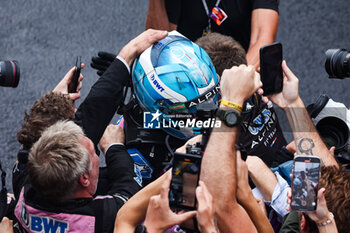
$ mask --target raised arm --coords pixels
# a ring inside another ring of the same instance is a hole
[[[251,190],[248,181],[248,169],[247,165],[241,158],[240,152],[237,150],[237,197],[238,201],[243,207],[248,214],[250,218],[254,224],[256,228],[259,233],[275,233],[267,217],[263,211],[262,211]]]
[[[114,232],[117,233],[121,232],[128,233],[128,232],[133,233],[137,225],[141,224],[145,218],[147,210],[148,205],[151,197],[160,193],[162,186],[167,179],[171,172],[172,171],[168,171],[168,172],[164,174],[156,180],[151,183],[145,187],[137,193],[127,202],[123,206],[118,212],[117,217],[115,223]]]
[[[200,179],[205,182],[215,201],[215,205],[217,213],[217,220],[219,228],[221,232],[254,232],[254,227],[243,209],[237,204],[236,197],[236,153],[235,144],[238,133],[238,127],[228,127],[221,121],[221,128],[215,128],[211,134],[202,162]],[[260,78],[252,66],[241,65],[240,67],[234,67],[229,70],[225,70],[220,83],[221,89],[222,99],[240,105],[258,89],[261,85]],[[226,106],[221,105],[220,108],[225,109]]]
[[[259,53],[260,47],[274,42],[277,34],[279,16],[277,11],[270,9],[256,9],[252,11],[251,26],[251,35],[249,48],[246,55],[247,61],[249,65],[254,65],[255,69],[259,68],[260,64],[260,57]]]
[[[310,118],[303,102],[299,95],[298,88],[299,80],[292,72],[288,67],[285,61],[283,61],[282,66],[284,74],[283,91],[280,93],[270,96],[271,101],[284,110],[288,118],[289,123],[292,130],[296,145],[297,154],[302,155],[316,155],[320,157],[323,161],[326,166],[330,166],[334,165],[338,167],[338,164],[334,157],[323,142],[321,138],[316,130],[314,125]]]
[[[84,133],[92,140],[95,145],[98,143],[105,129],[111,120],[120,104],[122,103],[123,89],[126,86],[129,79],[129,68],[136,56],[141,53],[155,42],[162,39],[167,35],[167,31],[147,30],[132,40],[125,46],[123,48],[118,55],[120,59],[115,59],[108,68],[92,87],[87,97],[79,107],[76,113],[74,121],[84,129]]]

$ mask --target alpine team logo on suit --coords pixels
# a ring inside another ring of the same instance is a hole
[[[143,177],[144,179],[148,179],[152,178],[153,168],[150,164],[142,155],[137,149],[131,148],[133,149],[128,149],[127,151],[130,155],[134,162],[134,171],[136,175],[136,177],[134,177],[135,181],[141,186],[142,186]]]
[[[249,132],[253,135],[257,135],[266,125],[264,124],[272,124],[273,122],[273,120],[271,119],[271,115],[272,115],[271,111],[267,109],[265,109],[261,112],[263,113],[259,115],[253,120],[253,124],[254,123],[262,126],[257,127],[249,126],[248,128]],[[262,116],[263,114],[264,119],[262,119]],[[272,120],[271,122],[270,119]]]

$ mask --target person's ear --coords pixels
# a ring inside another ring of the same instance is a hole
[[[80,176],[80,180],[79,180],[81,185],[84,187],[85,187],[89,186],[90,182],[89,179],[89,175],[86,173],[85,173]]]

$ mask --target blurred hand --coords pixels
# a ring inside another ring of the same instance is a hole
[[[188,219],[192,218],[196,215],[196,211],[191,211],[180,214],[177,214],[172,211],[169,206],[169,201],[168,197],[169,193],[169,189],[171,181],[171,172],[168,172],[166,180],[162,186],[160,194],[151,197],[148,207],[146,217],[144,224],[147,228],[147,232],[152,233],[161,233],[166,230],[175,225],[177,225],[187,220]]]
[[[105,154],[107,147],[114,143],[120,143],[124,144],[124,140],[125,134],[124,136],[124,131],[120,126],[109,124],[111,125],[108,125],[99,143],[101,149],[104,154]]]
[[[156,42],[164,38],[168,35],[168,31],[163,31],[151,29],[148,29],[132,40],[126,45],[123,48],[120,52],[119,55],[121,57],[131,66],[132,63],[135,58],[145,50]]]
[[[99,51],[97,57],[92,57],[91,66],[93,68],[97,70],[97,74],[100,76],[102,75],[114,60],[116,58],[116,54],[106,52],[102,51]]]
[[[262,86],[260,79],[260,75],[256,72],[253,66],[240,65],[239,67],[235,66],[230,69],[224,70],[223,74],[220,81],[220,87],[223,101],[224,100],[230,101],[242,105],[244,101],[248,98]]]
[[[68,86],[71,82],[75,72],[77,68],[74,65],[74,67],[70,69],[62,79],[57,85],[54,89],[53,92],[64,94],[68,94],[69,98],[74,101],[80,98],[80,91],[82,87],[83,74],[80,74],[78,82],[77,93],[68,93]],[[85,66],[85,64],[81,64],[81,68],[82,70]]]
[[[7,217],[4,217],[0,223],[0,232],[3,233],[11,233],[15,232],[13,230],[13,221],[8,219]]]
[[[295,102],[300,98],[299,96],[298,87],[299,81],[298,79],[288,67],[285,60],[282,63],[283,74],[284,76],[283,85],[283,89],[281,93],[279,93],[269,96],[268,98],[280,108],[283,109],[289,106]]]
[[[186,149],[187,145],[193,145],[197,143],[197,142],[201,142],[202,140],[202,135],[198,135],[194,137],[193,137],[187,141],[184,145],[176,149],[176,152],[181,153],[186,153]]]
[[[199,181],[199,185],[196,189],[196,195],[198,203],[197,209],[197,213],[196,217],[198,224],[198,228],[202,233],[206,233],[206,232],[210,233],[217,232],[215,225],[214,219],[215,211],[214,202],[212,196],[203,181]]]
[[[328,209],[324,194],[325,194],[325,188],[322,188],[318,190],[317,199],[317,204],[316,211],[310,212],[305,212],[305,214],[309,216],[309,218],[318,224],[326,221],[329,219],[329,215],[330,213]],[[289,192],[287,194],[288,197],[287,202],[289,204],[291,203],[292,193],[290,189]],[[287,209],[287,210],[292,211],[291,207],[289,206]]]
[[[238,149],[236,153],[236,157],[237,163],[236,161],[237,175],[237,194],[236,192],[237,199],[240,203],[244,203],[246,201],[250,201],[249,198],[252,193],[249,185],[248,178],[248,167],[246,163],[241,159],[241,154],[239,150]]]

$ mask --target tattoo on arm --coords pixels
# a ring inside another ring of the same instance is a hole
[[[316,146],[315,145],[312,139],[308,138],[301,138],[299,142],[297,143],[297,147],[299,152],[304,155],[313,155],[312,149]]]

